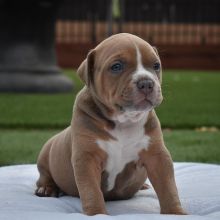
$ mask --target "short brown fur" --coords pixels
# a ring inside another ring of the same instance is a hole
[[[144,150],[139,153],[139,160],[129,162],[117,176],[114,187],[111,191],[107,191],[107,183],[108,173],[104,170],[108,159],[108,154],[97,145],[97,139],[108,141],[116,139],[108,132],[115,128],[115,123],[112,117],[119,111],[117,103],[122,104],[130,102],[132,85],[129,85],[132,74],[135,70],[137,65],[134,43],[140,48],[144,48],[142,62],[147,70],[156,59],[159,59],[153,48],[140,38],[129,34],[118,34],[104,41],[88,54],[87,58],[81,65],[78,70],[79,75],[86,85],[77,96],[74,107],[71,125],[63,131],[50,139],[44,146],[40,153],[37,163],[40,174],[40,178],[37,182],[37,187],[36,194],[40,196],[58,196],[60,191],[72,196],[76,196],[81,198],[84,213],[89,215],[102,214],[107,214],[104,200],[128,199],[132,197],[143,185],[148,176],[159,198],[161,209],[161,213],[174,214],[185,214],[182,208],[179,200],[175,182],[172,160],[169,153],[164,144],[163,137],[159,121],[154,110],[151,110],[145,124],[145,133],[149,136],[151,141],[148,150]],[[109,63],[118,58],[126,60],[126,74],[120,77],[110,74],[109,69]],[[118,96],[122,93],[124,97]],[[162,76],[157,76],[158,80]]]

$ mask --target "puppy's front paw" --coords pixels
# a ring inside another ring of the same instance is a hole
[[[35,192],[36,195],[40,197],[58,197],[58,189],[50,186],[40,186],[42,187],[38,187]]]
[[[85,206],[84,204],[83,210],[84,214],[91,216],[99,214],[103,214],[107,215],[108,214],[105,208],[106,207],[96,206],[97,205],[89,206]]]
[[[181,208],[183,207],[175,207],[177,208],[172,208],[168,210],[163,210],[162,209],[161,214],[166,214],[181,215],[187,215],[187,213]]]

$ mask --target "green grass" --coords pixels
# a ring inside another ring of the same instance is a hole
[[[165,141],[167,147],[170,151],[174,160],[174,161],[178,161],[199,162],[212,163],[216,163],[220,164],[220,131],[212,132],[200,132],[192,130],[174,130],[172,131],[165,131],[163,132]]]
[[[163,87],[164,97],[164,101],[161,106],[156,110],[160,118],[163,127],[180,128],[191,128],[203,126],[213,126],[220,127],[220,72],[206,72],[184,71],[167,71],[164,75]]]
[[[61,128],[66,126],[70,123],[73,105],[75,98],[76,94],[83,86],[74,71],[68,70],[64,72],[73,79],[74,83],[75,91],[70,93],[58,94],[3,94],[5,93],[0,94],[0,103],[1,101],[0,109],[0,113],[1,114],[0,121],[0,127],[3,128]]]
[[[36,163],[37,157],[43,145],[46,141],[47,140],[56,133],[59,131],[55,130],[17,130],[11,129],[13,130],[0,130],[0,166],[7,165],[15,164]]]
[[[185,161],[220,163],[220,132],[200,132],[189,130],[175,130],[173,131],[164,131],[164,137],[166,144],[172,155],[174,161]],[[12,164],[36,163],[37,157],[43,145],[50,137],[59,132],[59,130],[0,130],[0,166]]]
[[[164,101],[159,108],[156,109],[157,113],[164,128],[172,128],[172,131],[165,130],[164,135],[166,143],[175,161],[187,161],[220,163],[220,131],[212,132],[196,132],[194,128],[205,126],[209,127],[214,126],[220,129],[220,72],[173,71],[165,71],[163,78],[163,87]],[[74,81],[75,89],[73,93],[59,94],[0,94],[0,166],[12,164],[35,163],[40,150],[45,141],[60,130],[69,125],[72,115],[72,109],[76,94],[81,89],[83,85],[76,75],[74,71],[69,70],[65,70],[65,74],[69,76]]]
[[[203,126],[213,126],[220,127],[220,72],[213,73],[213,72],[208,73],[187,71],[165,71],[163,79],[163,85],[164,101],[157,110],[161,123],[163,127],[180,128],[191,128]],[[75,84],[75,91],[71,93],[61,94],[0,94],[0,128],[62,128],[69,125],[72,113],[72,108],[76,94],[82,86],[82,84],[74,72],[70,70],[64,72],[73,79]]]

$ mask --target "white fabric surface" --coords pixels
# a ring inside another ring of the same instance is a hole
[[[128,220],[133,219],[138,220],[143,219],[156,220],[186,220],[190,219],[195,220],[220,220],[220,165],[216,165],[192,163],[175,163],[175,175],[181,201],[184,208],[190,215],[183,216],[171,215],[160,215],[158,200],[153,188],[146,190],[139,191],[134,198],[124,201],[120,201],[106,202],[107,209],[110,215],[98,215],[91,217],[81,214],[81,203],[79,199],[68,196],[64,196],[59,198],[41,198],[34,195],[35,185],[38,175],[36,165],[22,165],[3,167],[0,168],[0,220],[33,220],[38,219],[42,220],[49,219],[57,220],[60,219],[65,220],[80,219],[85,220],[90,219],[94,220],[99,219],[105,219]]]

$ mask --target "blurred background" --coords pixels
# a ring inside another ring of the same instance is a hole
[[[42,146],[49,138],[69,125],[71,120],[73,104],[77,93],[83,85],[76,74],[77,68],[90,50],[107,37],[120,32],[127,32],[135,34],[157,47],[162,61],[163,71],[163,87],[164,101],[156,110],[161,122],[164,133],[165,142],[173,157],[174,161],[188,161],[212,163],[220,163],[220,12],[220,0],[95,0],[91,1],[87,0],[32,0],[26,1],[0,0],[0,158],[0,166],[13,164],[36,163],[37,157]]]

